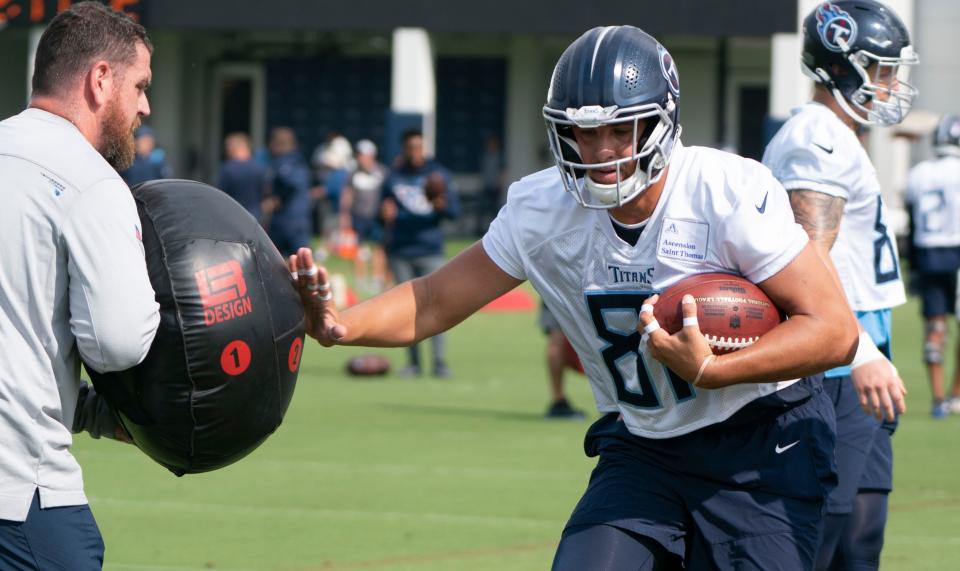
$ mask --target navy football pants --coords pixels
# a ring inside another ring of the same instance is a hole
[[[851,376],[842,376],[824,379],[824,389],[834,403],[837,422],[837,438],[836,455],[840,483],[828,497],[827,514],[822,541],[818,553],[816,570],[842,571],[877,569],[884,540],[884,532],[887,516],[888,495],[892,488],[893,459],[891,437],[898,423],[882,422],[863,412]]]
[[[554,562],[554,571],[581,569],[612,571],[673,569],[682,563],[684,569],[803,570],[812,569],[820,536],[826,494],[837,483],[833,453],[835,428],[832,404],[817,379],[801,381],[792,387],[753,402],[726,421],[675,438],[651,439],[631,435],[615,413],[604,416],[589,429],[585,445],[588,455],[600,458],[585,492],[566,526]]]
[[[100,532],[88,505],[40,509],[39,494],[35,493],[26,521],[22,522],[0,520],[0,568],[4,571],[98,571],[103,567],[104,546]]]

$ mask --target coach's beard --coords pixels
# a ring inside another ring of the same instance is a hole
[[[110,165],[117,171],[123,171],[129,168],[133,163],[135,152],[134,130],[140,125],[139,115],[135,119],[133,125],[128,125],[124,119],[123,114],[118,104],[110,102],[101,129],[99,152]]]

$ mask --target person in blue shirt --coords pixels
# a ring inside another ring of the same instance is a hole
[[[135,156],[132,165],[120,174],[129,187],[143,182],[159,179],[172,178],[172,170],[167,163],[165,151],[157,147],[154,131],[148,126],[142,125],[134,132],[135,142]]]
[[[306,162],[300,154],[294,131],[288,127],[275,127],[271,133],[269,147],[271,158],[271,193],[275,204],[268,233],[282,255],[295,253],[298,248],[310,243],[312,206],[311,199],[311,172]]]
[[[441,227],[442,220],[455,218],[459,211],[459,203],[451,182],[450,173],[436,161],[427,158],[424,152],[422,131],[414,129],[405,132],[402,137],[402,154],[384,186],[384,197],[381,204],[381,217],[384,223],[384,245],[390,269],[397,284],[429,274],[444,264],[444,234]],[[441,334],[431,338],[433,354],[433,376],[447,379],[451,373],[445,358],[445,336]],[[401,376],[419,376],[422,372],[418,343],[408,347],[409,364],[400,371]]]
[[[263,222],[263,202],[267,196],[267,192],[269,188],[269,170],[265,165],[253,159],[250,138],[244,133],[230,133],[225,139],[224,144],[226,160],[221,167],[218,183],[218,188],[233,198],[239,203],[257,220]]]

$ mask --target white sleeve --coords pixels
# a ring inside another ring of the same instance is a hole
[[[795,220],[786,191],[768,172],[753,179],[754,183],[745,188],[739,190],[740,199],[731,215],[725,218],[720,230],[720,255],[727,267],[737,268],[744,277],[754,283],[759,283],[775,275],[795,259],[808,243],[808,235]]]
[[[128,369],[140,363],[145,357],[151,345],[159,324],[159,308],[147,273],[143,246],[139,237],[139,220],[130,190],[119,180],[112,179],[100,182],[82,192],[68,213],[62,230],[68,258],[70,324],[81,356],[88,365],[100,372]]]
[[[917,200],[917,190],[921,175],[919,165],[915,165],[908,173],[906,188],[904,199],[905,203],[910,204],[915,204]]]
[[[852,178],[857,176],[857,162],[837,148],[840,143],[832,141],[823,136],[824,141],[801,141],[791,137],[783,142],[773,161],[768,165],[775,176],[786,190],[810,190],[849,200]],[[823,146],[832,151],[827,153]]]
[[[522,250],[519,246],[514,227],[513,219],[515,215],[516,203],[508,201],[501,209],[497,217],[490,225],[482,240],[483,247],[485,251],[498,267],[511,276],[520,280],[527,280],[523,262]]]

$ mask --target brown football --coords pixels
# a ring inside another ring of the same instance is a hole
[[[424,189],[426,197],[428,200],[432,201],[446,194],[447,190],[446,180],[440,172],[434,172],[427,176]]]
[[[741,277],[729,274],[707,273],[689,277],[675,284],[662,293],[654,308],[654,315],[662,327],[672,334],[682,329],[682,299],[685,294],[691,294],[696,302],[699,327],[716,355],[735,351],[751,344],[783,320],[782,313],[759,287]]]
[[[356,376],[381,376],[388,373],[390,369],[390,361],[384,356],[377,354],[363,354],[347,360],[346,369],[349,375]]]

